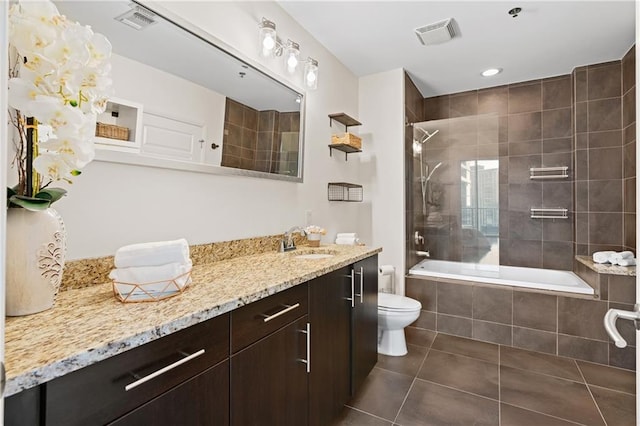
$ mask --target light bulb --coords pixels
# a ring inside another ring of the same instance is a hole
[[[291,74],[295,73],[297,66],[299,62],[298,57],[300,53],[299,45],[291,40],[288,40],[285,50],[285,61],[288,73]]]
[[[264,39],[263,42],[263,48],[267,50],[272,50],[275,46],[275,42],[273,38],[272,38],[270,34],[266,34]]]
[[[316,80],[316,76],[315,71],[309,71],[307,74],[307,80],[308,84],[312,84]]]
[[[294,73],[296,68],[298,64],[298,61],[294,54],[290,54],[287,60],[287,69],[289,73]]]

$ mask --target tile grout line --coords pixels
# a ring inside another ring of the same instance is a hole
[[[414,377],[413,378],[411,385],[408,390],[396,414],[392,423],[396,424],[397,420],[402,409],[403,408],[410,393],[413,388],[416,381],[419,373],[423,367],[425,363],[430,351],[434,341],[437,336],[437,332],[436,335],[428,347],[423,360]]]
[[[384,421],[387,422],[390,420],[368,412],[353,406],[346,404],[344,406],[355,411],[359,412],[364,414]]]
[[[501,410],[502,401],[501,400],[501,359],[502,345],[498,345],[498,366],[497,364],[498,371],[498,425],[500,426],[502,425]],[[512,318],[513,316],[513,309],[512,311]],[[512,302],[513,300],[513,295],[512,297]]]
[[[580,368],[579,364],[574,360],[579,372],[584,380],[584,384],[588,392],[591,397],[594,404],[603,421],[605,425],[609,425],[608,424],[593,394],[581,369]]]
[[[581,426],[586,426],[582,423],[574,422],[574,421],[553,415],[534,410],[526,407],[511,403],[504,403],[507,405],[521,409],[527,411],[538,414],[565,422]]]

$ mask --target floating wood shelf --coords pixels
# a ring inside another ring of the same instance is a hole
[[[340,123],[345,126],[345,131],[348,131],[348,127],[359,126],[363,123],[361,123],[355,119],[344,113],[337,113],[328,115],[330,120],[330,126],[332,126],[333,121]]]
[[[347,161],[347,158],[348,154],[362,152],[362,150],[347,144],[329,144],[330,152],[330,157],[332,154],[332,150],[335,149],[340,151],[345,152],[345,161]]]

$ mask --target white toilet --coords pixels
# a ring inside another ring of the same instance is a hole
[[[413,322],[419,317],[422,304],[418,301],[407,297],[394,294],[378,292],[378,353],[391,356],[402,356],[407,354],[407,349],[404,331],[404,328]]]

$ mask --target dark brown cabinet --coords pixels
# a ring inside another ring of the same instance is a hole
[[[308,400],[307,396],[308,378],[306,363],[307,358],[306,347],[308,319],[306,315],[301,318],[235,354],[231,358],[231,425],[244,426],[302,426],[307,424]]]
[[[188,425],[225,426],[229,423],[229,361],[225,360],[221,363],[179,385],[120,418],[110,425],[115,426],[137,426],[144,425],[165,426]]]
[[[378,302],[377,298],[378,292],[378,263],[376,255],[357,262],[353,266],[355,294],[354,306],[351,318],[351,394],[355,394],[377,362],[377,340]]]
[[[377,361],[377,255],[363,260],[200,323],[6,398],[5,419],[6,425],[157,425],[193,425],[276,426],[330,425],[354,392],[358,389]]]
[[[345,267],[313,280],[309,284],[309,317],[311,325],[311,357],[312,363],[309,379],[309,425],[327,425],[341,413],[344,404],[350,399],[350,345],[351,287],[350,283],[351,267]]]
[[[305,283],[240,308],[231,312],[231,377],[230,382],[231,424],[239,426],[277,426],[282,425],[303,426],[307,423],[308,401],[308,350],[309,346],[308,303],[308,285]]]
[[[217,364],[229,358],[229,313],[214,318],[164,337],[50,381],[44,385],[45,425],[84,425],[105,424],[114,420]]]

